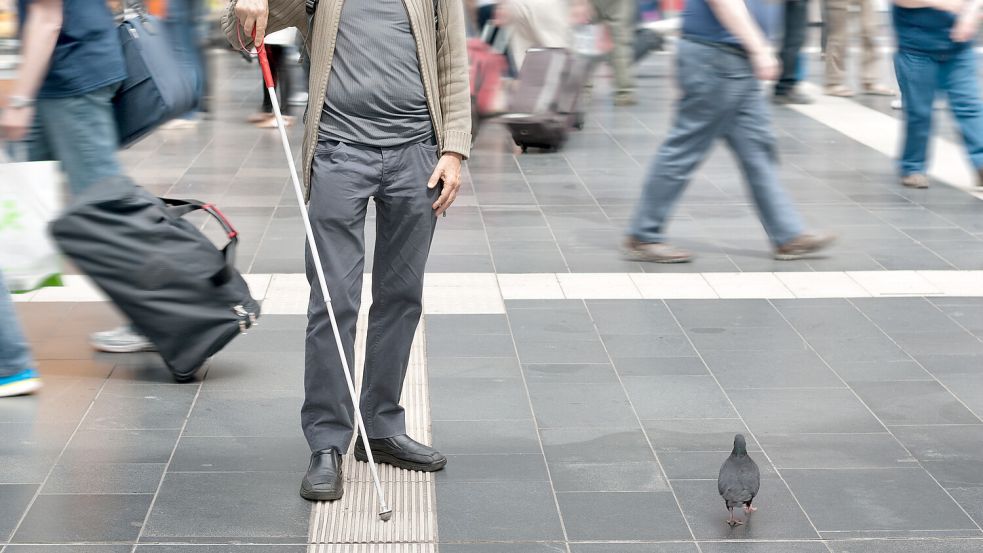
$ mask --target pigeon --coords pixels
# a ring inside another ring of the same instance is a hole
[[[730,513],[730,517],[726,522],[732,527],[744,523],[734,517],[734,508],[743,504],[745,512],[748,516],[757,509],[751,505],[760,488],[760,474],[758,466],[748,455],[745,437],[741,434],[737,434],[734,439],[734,446],[731,454],[725,461],[720,470],[718,478],[718,491],[725,501],[726,506]]]

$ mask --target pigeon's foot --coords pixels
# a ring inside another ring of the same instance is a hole
[[[754,512],[757,511],[757,508],[751,505],[745,505],[744,508],[745,513],[749,514]]]
[[[733,518],[731,518],[726,521],[729,526],[734,527],[739,526],[744,524],[744,522],[740,520]]]

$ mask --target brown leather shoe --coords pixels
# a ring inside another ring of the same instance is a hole
[[[803,234],[784,244],[776,248],[774,257],[778,260],[795,260],[809,257],[826,248],[832,244],[835,240],[835,235],[819,233],[821,234]]]
[[[670,264],[671,263],[683,263],[691,261],[693,256],[688,252],[684,250],[678,249],[666,243],[646,243],[639,241],[632,237],[625,239],[624,248],[624,254],[625,258],[632,261],[658,263]]]

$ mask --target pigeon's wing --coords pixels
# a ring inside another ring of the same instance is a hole
[[[738,461],[733,458],[729,458],[721,468],[718,478],[718,491],[725,501],[728,507],[733,507],[752,500],[753,496],[747,486],[745,481],[746,479],[742,473],[744,469]]]
[[[742,461],[740,468],[740,479],[742,488],[745,492],[748,499],[742,501],[748,502],[752,500],[758,493],[760,489],[760,470],[756,463],[749,457],[745,457]]]

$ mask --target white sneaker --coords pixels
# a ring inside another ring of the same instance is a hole
[[[93,333],[90,337],[90,345],[98,351],[113,353],[128,353],[156,351],[156,347],[144,336],[138,332],[130,325],[124,325],[111,330]]]

